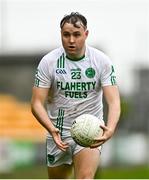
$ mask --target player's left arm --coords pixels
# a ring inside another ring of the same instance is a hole
[[[114,86],[104,86],[103,88],[103,92],[106,102],[108,106],[108,113],[107,122],[106,126],[107,130],[105,128],[105,136],[107,136],[106,138],[108,139],[114,134],[117,124],[119,120],[120,114],[120,97],[118,88],[115,84]]]
[[[115,131],[117,124],[119,120],[120,114],[120,97],[118,88],[115,84],[114,86],[110,85],[108,86],[104,86],[103,89],[103,93],[108,106],[108,113],[107,122],[105,126],[103,124],[101,127],[103,130],[103,136],[99,138],[95,139],[97,140],[95,144],[91,146],[93,147],[93,148],[101,145],[105,142],[112,137]]]

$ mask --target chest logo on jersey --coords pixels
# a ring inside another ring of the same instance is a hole
[[[56,69],[56,73],[59,74],[67,74],[65,69]]]
[[[89,68],[87,68],[85,72],[86,76],[89,78],[93,78],[95,75],[95,70],[91,67]]]

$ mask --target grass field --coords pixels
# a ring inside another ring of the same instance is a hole
[[[149,179],[149,167],[141,166],[142,167],[117,168],[103,168],[97,172],[96,178],[99,179]],[[14,170],[14,172],[6,174],[0,174],[0,179],[46,179],[48,178],[47,175],[46,167],[42,166],[36,166],[38,167],[33,167],[19,168]]]
[[[140,167],[136,167],[114,168],[105,168],[100,170],[102,171],[98,171],[97,174],[96,178],[99,179],[97,178],[108,179],[149,179],[149,167],[142,166]]]

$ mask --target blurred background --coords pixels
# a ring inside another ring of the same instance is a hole
[[[36,68],[42,56],[61,44],[59,24],[64,15],[74,11],[79,12],[86,16],[88,23],[89,35],[87,43],[105,52],[112,60],[115,65],[117,76],[117,81],[120,89],[122,113],[117,130],[113,138],[104,145],[102,153],[102,164],[97,173],[96,178],[141,178],[149,178],[149,156],[148,152],[149,144],[149,20],[149,0],[77,0],[73,1],[65,0],[0,0],[0,178],[5,178],[9,179],[14,178],[47,178],[45,159],[45,136],[46,132],[42,126],[35,120],[30,111],[30,105],[31,93],[34,80],[34,76]]]

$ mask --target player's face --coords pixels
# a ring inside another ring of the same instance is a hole
[[[69,23],[65,23],[61,31],[61,33],[62,43],[67,55],[69,56],[67,57],[74,58],[79,58],[83,56],[85,52],[85,41],[88,35],[88,31],[84,29],[84,27],[80,25],[80,27],[79,28],[75,27],[74,26],[74,25]]]

